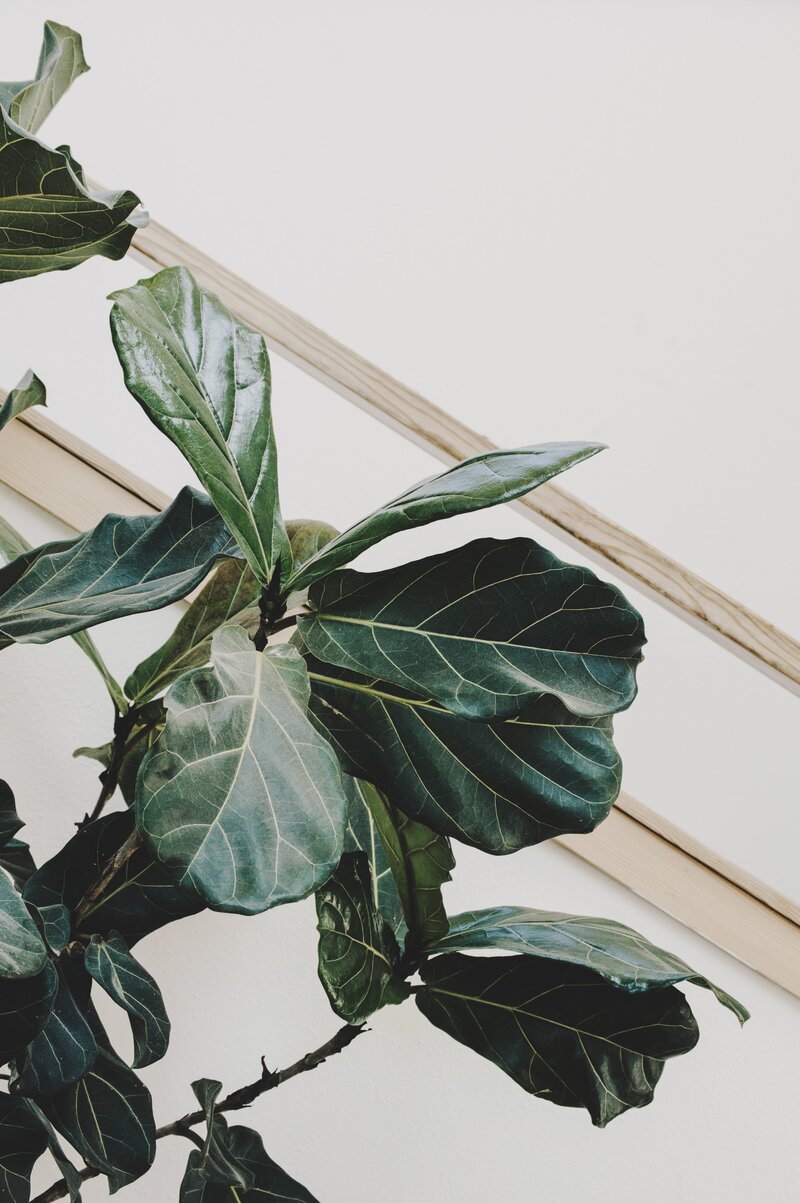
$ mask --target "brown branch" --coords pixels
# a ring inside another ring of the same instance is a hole
[[[232,1092],[215,1107],[216,1112],[235,1111],[249,1106],[261,1095],[303,1073],[316,1068],[325,1062],[328,1058],[341,1052],[366,1029],[365,1024],[357,1025],[343,1025],[334,1036],[313,1052],[307,1054],[285,1069],[277,1071],[268,1071],[262,1057],[262,1074],[257,1080]],[[205,1120],[205,1114],[201,1109],[157,1129],[156,1140],[173,1135],[185,1137],[202,1148],[202,1142],[190,1129]],[[62,1178],[30,1203],[54,1203],[68,1194],[67,1184]],[[91,1166],[80,1172],[81,1182],[97,1176],[101,1172]]]
[[[107,860],[99,876],[88,890],[79,903],[74,914],[73,926],[76,930],[91,911],[109,883],[130,859],[141,845],[141,837],[135,828],[132,833],[114,855]]]

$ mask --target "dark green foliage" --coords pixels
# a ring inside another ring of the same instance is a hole
[[[112,294],[111,331],[127,388],[154,424],[178,446],[208,494],[186,487],[162,513],[140,517],[110,515],[85,534],[35,548],[0,517],[0,647],[72,637],[96,666],[113,703],[106,743],[77,751],[98,761],[102,790],[61,850],[36,869],[10,787],[0,781],[0,1064],[9,1064],[6,1092],[0,1091],[0,1200],[29,1203],[31,1169],[47,1149],[66,1182],[45,1196],[79,1199],[82,1177],[104,1174],[112,1194],[150,1169],[158,1135],[192,1140],[180,1203],[316,1203],[311,1194],[270,1159],[257,1133],[224,1117],[346,1048],[375,1013],[412,995],[427,1020],[505,1071],[523,1090],[563,1107],[583,1107],[598,1126],[651,1100],[666,1061],[693,1048],[698,1030],[679,983],[709,988],[743,1022],[746,1009],[683,961],[613,921],[508,906],[447,916],[442,890],[456,869],[450,839],[503,855],[565,833],[589,832],[606,817],[621,788],[611,717],[632,704],[645,636],[641,617],[617,589],[528,539],[484,539],[376,573],[342,567],[391,534],[518,498],[602,449],[595,443],[555,443],[482,453],[414,486],[339,534],[323,520],[282,522],[265,340],[179,266]],[[317,900],[319,977],[342,1028],[319,1049],[220,1098],[220,1082],[200,1078],[193,1086],[201,1109],[155,1130],[150,1093],[134,1072],[166,1054],[171,1028],[158,984],[130,950],[139,940],[206,907],[249,915],[313,895]],[[0,86],[0,192],[4,211],[0,282],[71,266],[96,253],[119,259],[130,243],[138,200],[131,192],[94,196],[69,149],[50,150],[33,133],[86,65],[78,34],[49,21],[35,78]],[[124,691],[105,665],[86,628],[175,603],[199,587],[170,637],[129,671]],[[101,990],[129,1016],[135,1046],[132,1069],[113,1050],[92,1003]],[[0,406],[0,428],[46,396],[42,383],[29,372]],[[84,1159],[79,1171],[64,1154],[57,1133]],[[352,1143],[334,1097],[329,1115]],[[442,1195],[440,1183],[427,1183],[424,1197]]]

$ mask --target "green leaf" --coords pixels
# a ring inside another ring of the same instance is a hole
[[[10,877],[0,870],[0,978],[8,979],[29,978],[40,974],[47,962],[47,950],[22,899],[16,890]]]
[[[54,1002],[58,983],[56,972],[51,962],[47,961],[42,972],[33,977],[12,979],[0,978],[0,1065],[4,1065],[28,1045],[45,1026]]]
[[[253,1176],[245,1167],[241,1166],[229,1147],[229,1131],[225,1119],[216,1113],[216,1104],[222,1085],[218,1080],[200,1079],[192,1083],[192,1089],[205,1114],[207,1132],[203,1147],[193,1168],[193,1175],[201,1181],[212,1183],[225,1188],[229,1198],[233,1196],[232,1188],[248,1191],[253,1184]]]
[[[87,632],[83,631],[72,636],[75,642],[88,657],[100,673],[116,709],[122,713],[127,709],[127,702],[120,686],[107,668],[99,651]],[[0,566],[8,564],[17,557],[32,550],[31,545],[8,523],[0,517]],[[0,650],[14,641],[0,634]]]
[[[203,909],[202,899],[177,887],[164,869],[146,848],[140,846],[116,876],[114,889],[107,891],[85,918],[77,930],[107,936],[113,931],[119,931],[130,946],[148,934],[173,921],[196,913]],[[127,840],[133,829],[133,816],[129,810],[105,815],[82,828],[62,849],[31,876],[24,889],[24,899],[40,908],[62,902],[72,913],[96,879],[102,867]]]
[[[133,214],[141,202],[131,191],[91,192],[76,171],[68,148],[50,149],[16,124],[0,109],[0,203],[3,207],[0,222],[0,284],[50,271],[69,269],[98,254],[116,261],[125,255],[137,227],[146,223],[146,214]]]
[[[328,543],[326,547],[302,565],[296,563],[288,585],[296,589],[310,585],[353,559],[364,551],[392,534],[443,519],[507,502],[527,493],[564,471],[603,450],[604,444],[572,442],[547,444],[486,452],[457,464],[446,471],[426,479],[399,495]]]
[[[0,846],[4,845],[25,825],[18,815],[13,792],[7,782],[0,779]]]
[[[57,964],[58,986],[52,1010],[43,1029],[33,1040],[18,1061],[18,1077],[14,1086],[20,1093],[38,1099],[57,1094],[78,1081],[90,1070],[97,1056],[95,1037],[84,1013],[73,994],[70,983],[62,966]]]
[[[165,1055],[169,1043],[170,1024],[159,987],[153,978],[131,954],[125,941],[118,933],[113,933],[106,939],[93,934],[86,951],[84,961],[87,972],[119,1006],[129,1013],[134,1043],[133,1068],[140,1068],[153,1063]]]
[[[328,663],[392,683],[427,697],[461,716],[488,720],[519,715],[539,693],[555,694],[574,714],[586,717],[606,715],[629,706],[636,694],[635,673],[644,640],[642,619],[616,588],[598,580],[590,570],[568,565],[529,539],[500,540],[485,539],[383,572],[366,574],[344,569],[311,588],[308,599],[314,613],[298,620],[299,633],[312,654]]]
[[[17,557],[0,570],[0,635],[18,642],[44,643],[118,617],[160,608],[185,596],[203,579],[217,559],[231,552],[230,534],[206,496],[189,487],[182,489],[170,506],[156,516],[128,517],[108,514],[94,529],[73,539],[47,544]]]
[[[436,1026],[496,1064],[527,1091],[562,1106],[586,1108],[596,1126],[603,1127],[621,1113],[650,1103],[666,1059],[691,1051],[698,1039],[697,1024],[683,995],[672,987],[638,993],[620,990],[583,968],[525,956],[475,958],[454,953],[426,962],[421,971],[425,984],[415,998],[421,1012]]]
[[[313,712],[335,746],[346,770],[374,783],[387,795],[401,799],[404,812],[436,831],[494,854],[507,854],[566,832],[589,832],[606,817],[620,790],[621,764],[612,740],[612,720],[579,718],[550,696],[539,697],[519,718],[482,723],[464,719],[398,688],[332,667],[308,657]]]
[[[45,1115],[34,1101],[26,1098],[25,1104],[30,1112],[35,1116],[44,1133],[47,1146],[56,1165],[64,1180],[71,1203],[81,1203],[81,1196],[80,1191],[82,1182],[79,1172],[65,1154],[54,1128]]]
[[[213,635],[211,668],[194,670],[180,678],[166,695],[167,721],[162,737],[141,766],[137,784],[136,823],[157,858],[172,871],[179,883],[197,891],[212,908],[251,914],[307,896],[330,875],[342,854],[347,804],[335,753],[306,717],[310,683],[301,655],[287,644],[258,653],[242,628],[227,625]]]
[[[398,941],[405,939],[407,951],[412,953],[427,944],[436,941],[447,933],[448,923],[442,900],[441,886],[450,879],[455,863],[447,837],[439,835],[423,824],[410,818],[392,804],[386,796],[367,782],[351,778],[355,793],[351,801],[349,827],[352,846],[362,849],[369,858],[372,877],[373,904],[392,928]]]
[[[139,1178],[148,1170],[155,1157],[155,1128],[149,1091],[133,1072],[109,1050],[99,1045],[96,1061],[86,1076],[57,1095],[42,1101],[42,1109],[52,1124],[86,1161],[108,1177],[111,1193]]]
[[[42,936],[48,948],[57,955],[61,953],[69,942],[71,934],[71,917],[68,909],[61,902],[39,907],[31,907],[35,917],[38,921],[38,926]]]
[[[750,1014],[741,1004],[691,968],[677,956],[653,944],[633,929],[611,920],[515,907],[497,907],[487,910],[471,911],[450,917],[450,932],[431,946],[430,952],[500,949],[584,967],[601,976],[619,989],[638,992],[672,986],[687,981],[709,990],[744,1023]]]
[[[27,881],[36,869],[28,844],[21,840],[11,839],[0,849],[0,868],[4,869],[11,877],[17,889],[21,890]]]
[[[32,80],[12,83],[0,83],[0,105],[17,125],[34,134],[58,102],[78,77],[90,69],[84,57],[81,36],[76,31],[48,19],[44,25],[43,42],[35,75]]]
[[[46,392],[45,387],[41,381],[30,369],[12,390],[7,395],[4,401],[0,401],[0,430],[15,417],[34,405],[46,405]]]
[[[136,706],[160,696],[180,675],[190,669],[206,665],[209,661],[212,636],[218,628],[233,619],[253,635],[259,623],[258,599],[262,588],[245,560],[227,559],[222,561],[184,613],[174,631],[163,645],[138,665],[125,683],[125,692]]]
[[[279,509],[276,452],[270,405],[271,371],[264,338],[230,313],[215,295],[199,287],[186,267],[165,269],[150,279],[112,294],[111,328],[116,350],[123,368],[126,385],[156,426],[179,447],[230,527],[257,578],[265,588],[281,560],[283,571],[290,571],[288,539]]]
[[[34,1166],[47,1148],[47,1137],[45,1131],[24,1101],[5,1094],[0,1094],[0,1198],[6,1203],[30,1203],[30,1178]]]
[[[268,1200],[275,1200],[281,1203],[317,1203],[316,1199],[303,1187],[282,1170],[265,1152],[261,1138],[255,1131],[243,1126],[233,1126],[227,1132],[229,1153],[253,1176],[253,1186],[245,1192],[237,1191],[240,1203],[264,1203]],[[236,1203],[229,1187],[212,1183],[199,1172],[201,1152],[194,1149],[189,1156],[187,1168],[181,1187],[180,1203]]]
[[[350,1024],[360,1024],[381,1007],[402,1002],[409,996],[410,987],[397,970],[400,954],[394,934],[374,905],[372,879],[368,857],[362,852],[344,854],[336,871],[316,894],[319,938],[319,975],[334,1012]]]
[[[307,562],[315,558],[320,551],[339,535],[336,528],[320,520],[303,519],[287,521],[286,528],[290,543],[292,562],[292,581],[297,578],[300,570]],[[290,581],[282,591],[287,595],[287,607],[294,607],[305,603],[307,596],[307,588],[300,582],[295,588]]]

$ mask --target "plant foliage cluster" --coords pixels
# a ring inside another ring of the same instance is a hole
[[[621,785],[611,720],[633,702],[644,637],[642,618],[617,589],[526,538],[480,540],[377,573],[348,568],[355,556],[397,532],[512,500],[598,452],[597,443],[546,444],[484,454],[415,485],[342,533],[319,521],[285,522],[280,510],[268,356],[263,340],[179,267],[112,294],[111,331],[127,388],[150,420],[181,450],[205,489],[186,488],[156,517],[108,516],[84,535],[34,548],[5,522],[0,527],[0,646],[73,637],[98,668],[114,706],[108,744],[78,751],[101,762],[101,797],[60,852],[41,865],[23,840],[12,790],[3,782],[0,797],[0,1041],[8,1088],[0,1094],[0,1199],[28,1203],[32,1167],[48,1150],[63,1177],[39,1199],[79,1198],[82,1180],[102,1173],[114,1192],[148,1171],[160,1136],[179,1134],[193,1143],[179,1196],[183,1203],[313,1198],[270,1159],[256,1131],[227,1123],[224,1115],[345,1047],[377,1009],[413,999],[425,1020],[496,1065],[526,1091],[561,1106],[584,1108],[597,1126],[650,1102],[667,1060],[691,1050],[699,1033],[681,984],[704,986],[744,1021],[742,1007],[675,956],[613,921],[508,906],[448,916],[441,893],[455,866],[453,843],[501,856],[565,833],[588,833],[607,816]],[[322,1049],[221,1099],[221,1084],[204,1078],[192,1084],[200,1109],[158,1130],[141,1071],[166,1054],[171,1029],[158,985],[139,959],[138,943],[163,926],[207,908],[250,915],[312,895],[317,899],[320,981],[344,1027]],[[68,147],[47,148],[35,135],[51,107],[86,67],[78,34],[49,21],[35,79],[0,86],[3,281],[74,266],[91,255],[122,256],[143,217],[133,192],[92,193]],[[117,684],[87,632],[90,626],[175,603],[197,589],[171,637]],[[131,1066],[112,1048],[91,999],[99,990],[129,1014],[135,1052]],[[30,372],[0,407],[0,426],[46,398],[41,382]]]

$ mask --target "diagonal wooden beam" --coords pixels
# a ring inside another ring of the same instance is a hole
[[[263,334],[271,350],[448,464],[494,448],[494,444],[217,262],[158,223],[153,221],[133,238],[132,255],[152,270],[183,264],[189,268],[201,284],[217,293],[226,305]],[[525,516],[546,527],[594,561],[611,566],[653,600],[795,694],[800,694],[800,643],[675,560],[611,520],[560,486],[549,483],[513,503]]]

